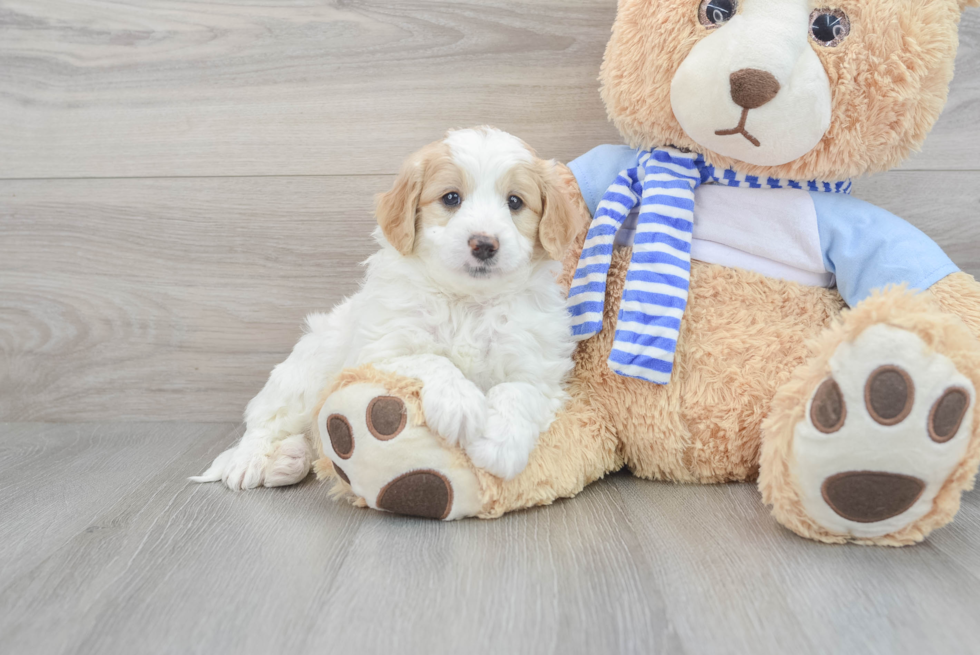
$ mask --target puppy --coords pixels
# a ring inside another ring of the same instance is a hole
[[[288,358],[274,369],[263,390],[246,406],[246,433],[235,447],[219,455],[197,482],[222,481],[232,489],[289,485],[306,477],[314,457],[309,432],[318,395],[342,369],[367,364],[422,380],[422,404],[428,425],[449,442],[461,444],[475,465],[501,478],[512,479],[524,469],[540,433],[546,430],[565,399],[563,382],[572,369],[573,345],[564,294],[556,281],[564,251],[582,227],[568,197],[562,192],[555,163],[539,160],[520,139],[498,130],[487,127],[455,131],[413,155],[402,169],[392,189],[378,197],[375,237],[382,249],[367,260],[367,274],[360,291],[325,314],[313,314],[307,319],[308,329]]]

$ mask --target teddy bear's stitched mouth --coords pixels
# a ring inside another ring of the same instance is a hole
[[[741,135],[756,147],[760,147],[761,145],[760,141],[752,135],[745,129],[745,125],[749,111],[749,108],[743,108],[739,123],[735,128],[724,130],[717,130],[715,134],[720,136],[735,135]]]

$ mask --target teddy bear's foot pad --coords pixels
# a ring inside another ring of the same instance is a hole
[[[448,445],[425,426],[420,403],[404,398],[377,384],[355,383],[334,392],[325,402],[317,418],[322,448],[337,476],[370,507],[404,515],[444,520],[476,515],[482,507],[479,482],[462,452]]]
[[[911,525],[931,511],[934,499],[965,455],[972,430],[972,406],[976,395],[970,380],[958,372],[950,359],[932,350],[914,333],[886,325],[876,325],[864,331],[855,341],[841,344],[830,361],[831,375],[820,384],[811,397],[806,418],[796,426],[793,444],[795,470],[804,507],[810,517],[825,529],[853,538],[879,538]]]
[[[894,517],[908,510],[921,497],[926,485],[924,481],[916,477],[894,473],[867,471],[850,471],[831,476],[825,480],[822,486],[822,495],[825,502],[840,516],[851,521],[862,523],[872,523]]]
[[[394,513],[442,520],[448,517],[453,505],[453,487],[447,478],[438,471],[416,471],[404,474],[387,484],[378,495],[377,502],[378,507]]]

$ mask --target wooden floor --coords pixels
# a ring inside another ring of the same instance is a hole
[[[645,482],[620,474],[591,486],[576,499],[487,522],[472,520],[448,524],[384,515],[331,501],[314,480],[294,488],[234,494],[216,485],[193,485],[184,479],[239,434],[234,424],[114,423],[76,424],[11,423],[0,426],[0,651],[7,653],[647,653],[976,653],[980,598],[980,494],[970,493],[955,523],[921,545],[903,549],[831,547],[800,539],[778,526],[764,510],[753,485],[685,486]]]
[[[980,633],[980,492],[967,494],[957,521],[919,546],[898,550],[823,546],[797,538],[773,522],[750,484],[708,487],[655,484],[616,474],[575,499],[491,522],[433,523],[382,515],[331,501],[319,484],[238,494],[185,481],[238,436],[241,409],[297,338],[304,313],[327,308],[358,285],[359,263],[371,251],[372,195],[386,188],[403,157],[450,127],[491,123],[524,137],[545,156],[568,160],[598,144],[620,140],[606,120],[595,80],[615,10],[614,0],[357,1],[0,0],[0,422],[0,522],[0,653],[381,653],[404,652],[976,653]],[[964,15],[957,70],[947,110],[924,149],[900,170],[856,183],[856,195],[903,215],[937,240],[964,270],[980,272],[980,13]]]

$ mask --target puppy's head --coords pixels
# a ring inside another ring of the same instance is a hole
[[[570,199],[562,191],[554,163],[537,159],[528,146],[514,136],[491,127],[451,131],[444,140],[426,146],[407,161],[390,191],[377,197],[377,219],[386,240],[403,255],[420,257],[436,273],[460,276],[476,282],[499,280],[525,272],[534,261],[550,258],[559,261],[580,228]]]

